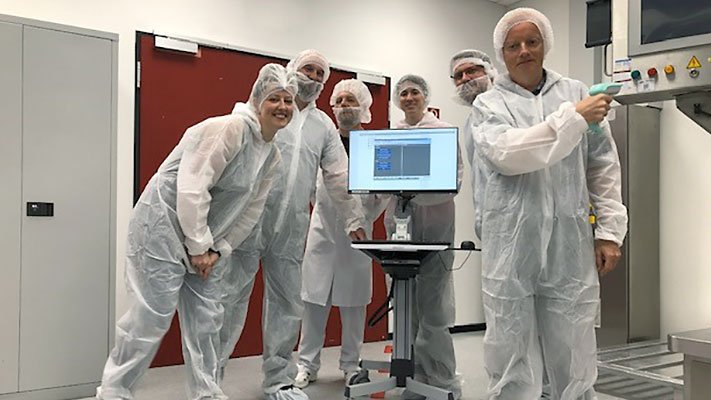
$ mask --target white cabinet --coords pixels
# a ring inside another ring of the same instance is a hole
[[[116,145],[117,35],[4,16],[0,16],[0,137],[0,181],[4,187],[0,200],[0,252],[2,256],[0,290],[0,398],[68,398],[91,395],[98,382],[113,339],[114,312]],[[51,212],[43,213],[43,203],[51,205]],[[31,213],[33,203],[39,206]]]
[[[22,30],[21,25],[0,22],[0,98],[0,183],[2,187],[0,198],[0,253],[2,261],[0,265],[1,276],[0,281],[0,394],[18,390],[18,376],[20,271],[21,203],[21,166],[22,118]]]

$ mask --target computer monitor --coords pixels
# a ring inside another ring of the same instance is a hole
[[[356,130],[350,132],[349,145],[349,192],[362,194],[371,193],[436,192],[457,193],[458,127],[444,128],[395,129],[377,130]]]
[[[682,0],[678,1],[664,0],[629,0],[628,9],[628,52],[630,56],[655,53],[711,44],[711,25],[708,21],[711,17],[711,11],[708,0]],[[661,67],[672,61],[664,58],[665,63],[656,66]],[[699,51],[695,54],[703,55],[706,59],[704,51]]]

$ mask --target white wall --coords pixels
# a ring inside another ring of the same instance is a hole
[[[661,332],[664,337],[669,333],[695,329],[711,328],[711,229],[711,135],[693,122],[677,109],[674,101],[665,102],[661,115],[660,170],[660,230]]]
[[[505,7],[482,0],[455,0],[444,2],[419,0],[336,2],[325,0],[302,1],[284,0],[225,0],[201,1],[179,0],[169,1],[147,0],[100,1],[90,0],[5,0],[0,7],[0,13],[111,32],[119,33],[118,155],[117,288],[116,316],[120,317],[128,307],[128,299],[123,282],[123,256],[128,219],[132,205],[135,35],[136,30],[174,34],[288,55],[307,48],[319,49],[336,64],[380,72],[393,78],[393,83],[404,73],[417,73],[426,78],[432,86],[432,104],[441,108],[442,119],[461,126],[466,117],[466,109],[452,102],[453,88],[449,78],[448,64],[450,56],[459,49],[475,47],[492,54],[491,34],[495,24],[505,11]],[[480,294],[480,257],[475,253],[462,269],[455,274],[458,310],[457,325],[484,322]],[[463,191],[457,198],[457,241],[474,239],[470,181],[467,175]],[[391,113],[393,119],[402,117],[398,110]],[[465,258],[458,253],[455,267]]]
[[[579,80],[590,86],[598,82],[595,81],[595,72],[596,68],[593,48],[585,48],[586,32],[585,18],[587,6],[585,0],[569,0],[569,7],[568,22],[569,34],[567,35],[568,43],[568,77]],[[597,66],[598,71],[601,67]]]

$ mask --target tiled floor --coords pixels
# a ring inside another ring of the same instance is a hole
[[[481,347],[483,332],[455,334],[458,370],[464,379],[463,399],[472,400],[481,399],[485,392],[486,382]],[[225,391],[231,400],[256,400],[262,398],[261,385],[262,378],[261,367],[261,357],[250,357],[246,358],[233,359],[228,366],[224,384]],[[185,399],[184,385],[185,379],[183,366],[151,369],[140,384],[136,394],[136,400],[172,400]],[[311,400],[330,400],[343,399],[343,380],[341,372],[337,368],[340,347],[325,348],[322,358],[322,368],[319,374],[319,380],[305,389]],[[362,357],[368,359],[386,359],[383,353],[384,343],[371,343],[364,345]],[[388,393],[385,399],[399,399],[398,393],[394,391]],[[617,398],[599,394],[597,400],[613,400]],[[377,379],[379,374],[371,374],[371,379]]]

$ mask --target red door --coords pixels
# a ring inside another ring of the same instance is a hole
[[[140,87],[136,89],[136,110],[134,194],[136,200],[160,164],[178,142],[186,128],[210,116],[223,115],[230,112],[235,102],[246,100],[260,68],[266,63],[275,62],[286,65],[287,60],[239,51],[201,46],[198,55],[178,53],[155,48],[153,34],[137,33],[137,58],[140,62]],[[233,356],[256,355],[262,352],[261,317],[263,289],[261,269],[256,279],[244,330]],[[169,331],[164,338],[152,366],[174,365],[183,363],[178,319],[176,315]],[[372,108],[373,120],[367,128],[388,128],[389,78],[384,86],[369,85],[374,100]],[[333,117],[328,101],[334,85],[342,79],[355,77],[355,73],[333,70],[317,106]],[[369,314],[386,299],[384,276],[379,267],[374,266],[373,303],[368,307]],[[326,336],[326,345],[340,345],[340,323],[334,311],[329,320]],[[376,341],[385,339],[387,332],[387,322],[385,318],[373,328],[366,329],[365,341]],[[375,226],[374,237],[381,238],[385,236],[381,218]]]

